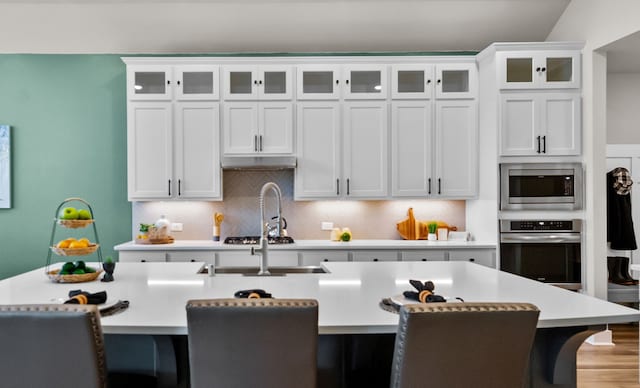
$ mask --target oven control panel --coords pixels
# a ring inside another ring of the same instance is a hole
[[[516,232],[521,231],[525,232],[528,231],[535,232],[539,231],[542,232],[546,231],[569,232],[579,232],[581,221],[579,220],[501,220],[501,232]]]

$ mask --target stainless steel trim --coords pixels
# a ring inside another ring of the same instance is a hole
[[[567,242],[572,243],[572,242],[579,243],[581,242],[581,237],[579,233],[528,233],[501,233],[500,242],[511,243],[563,243]]]
[[[533,233],[542,234],[572,233],[580,233],[582,230],[582,220],[578,219],[566,220],[524,220],[520,219],[516,220],[510,219],[501,219],[499,225],[501,233],[524,233],[529,234]],[[531,230],[527,231],[519,230],[512,230],[511,225],[512,222],[523,222],[521,221],[538,222],[567,221],[571,221],[572,225],[572,229],[558,230]]]

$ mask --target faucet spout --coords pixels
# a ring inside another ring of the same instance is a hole
[[[272,190],[275,194],[277,202],[277,206],[278,222],[276,227],[277,235],[280,236],[282,235],[281,227],[280,223],[282,218],[281,203],[282,194],[278,185],[272,182],[267,182],[261,189],[259,200],[260,210],[260,226],[261,230],[260,239],[260,248],[252,247],[251,252],[252,255],[258,254],[261,256],[260,265],[260,269],[257,275],[263,275],[267,276],[271,274],[268,269],[268,230],[266,220],[264,197],[268,190]]]

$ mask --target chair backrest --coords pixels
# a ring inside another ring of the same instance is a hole
[[[203,387],[244,388],[259,387],[263,388],[316,387],[318,325],[318,301],[303,299],[212,299],[210,300],[192,300],[187,303],[188,340],[191,386],[195,388]]]
[[[391,381],[391,388],[445,387],[450,388],[515,388],[523,386],[535,334],[539,311],[536,306],[524,303],[430,303],[405,305],[401,309],[395,345]]]
[[[0,305],[0,360],[0,386],[5,388],[20,387],[36,387],[59,388],[77,387],[90,388],[106,388],[106,370],[103,337],[98,309],[93,305]]]

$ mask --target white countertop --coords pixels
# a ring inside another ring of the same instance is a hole
[[[107,291],[109,301],[120,299],[131,301],[128,310],[101,319],[104,333],[133,334],[187,334],[185,306],[188,299],[233,297],[234,292],[241,289],[262,288],[277,298],[313,298],[319,301],[319,330],[321,334],[364,333],[391,333],[396,331],[398,315],[380,309],[378,304],[382,298],[398,295],[411,288],[407,279],[433,280],[436,293],[447,298],[461,297],[466,301],[530,302],[538,306],[541,311],[538,327],[542,328],[638,321],[640,317],[639,311],[591,297],[467,262],[380,262],[375,263],[331,262],[323,264],[330,274],[300,274],[281,277],[250,277],[239,275],[217,275],[196,274],[204,263],[118,263],[114,275],[115,281],[110,283],[96,282],[65,284],[53,283],[46,276],[42,268],[0,281],[0,304],[47,303],[67,296],[69,290],[80,289],[90,292]]]
[[[363,250],[372,249],[376,250],[393,249],[407,249],[411,250],[418,249],[496,249],[496,242],[470,241],[438,241],[416,240],[394,240],[356,239],[349,242],[337,242],[326,240],[304,240],[300,239],[291,244],[269,244],[269,250]],[[136,244],[133,240],[114,246],[115,251],[159,251],[182,250],[240,250],[247,249],[249,245],[239,245],[225,244],[221,241],[201,240],[177,240],[170,244]]]

